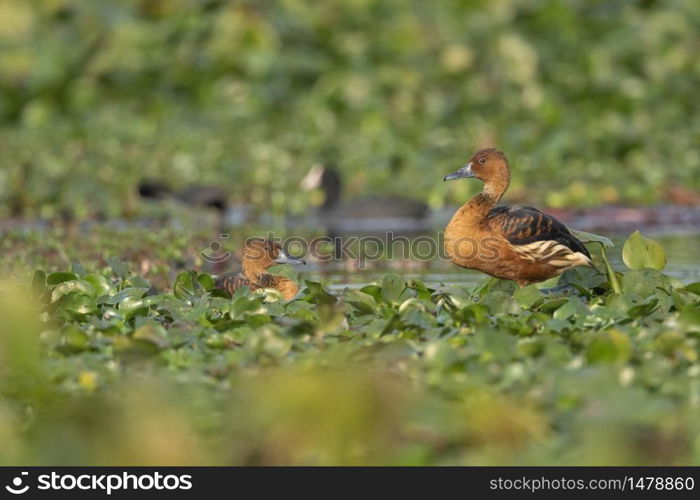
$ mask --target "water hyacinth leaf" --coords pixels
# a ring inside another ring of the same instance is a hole
[[[321,283],[307,280],[304,280],[307,287],[303,295],[304,300],[317,304],[332,305],[337,301],[337,298],[326,290]]]
[[[241,318],[249,315],[264,314],[268,311],[259,296],[244,296],[234,299],[230,307],[230,314],[234,319]]]
[[[176,278],[173,289],[173,292],[176,297],[185,300],[190,300],[200,295],[205,291],[197,279],[198,277],[196,271],[187,271],[179,273]]]
[[[209,274],[202,273],[197,276],[197,280],[204,290],[204,291],[208,292],[212,291],[215,287],[215,282],[213,278]]]
[[[538,309],[543,312],[548,313],[554,311],[562,306],[568,302],[568,298],[556,298],[548,300],[546,299],[542,304],[538,306]]]
[[[57,309],[58,312],[65,312],[79,316],[87,314],[95,310],[96,306],[95,299],[91,296],[83,293],[72,291],[61,296]]]
[[[656,270],[648,268],[638,270],[634,270],[624,274],[622,281],[622,289],[625,294],[633,294],[645,298],[657,293],[662,289],[668,288],[670,284],[669,278]]]
[[[127,297],[118,304],[118,308],[119,312],[123,314],[126,319],[131,319],[135,317],[148,314],[148,306],[144,300],[144,299],[136,297]]]
[[[84,279],[94,287],[95,293],[97,297],[105,295],[109,295],[115,287],[111,283],[105,276],[101,274],[92,273],[85,276]]]
[[[373,314],[377,308],[377,304],[374,298],[370,295],[358,290],[347,290],[343,296],[343,300],[347,303],[351,304],[356,311],[360,314]]]
[[[489,310],[487,306],[483,304],[472,304],[462,307],[459,311],[455,313],[455,317],[468,324],[480,324],[486,322],[489,316]]]
[[[592,233],[578,230],[570,229],[573,235],[583,243],[598,243],[607,248],[615,246],[613,242],[607,237]]]
[[[586,358],[589,363],[622,363],[627,361],[630,355],[631,349],[629,337],[624,333],[615,329],[602,332],[596,333],[590,341],[586,350]]]
[[[679,315],[679,320],[685,329],[692,331],[700,332],[700,306],[689,304],[684,306]]]
[[[116,357],[124,361],[130,362],[148,359],[158,354],[161,348],[150,340],[138,339],[134,339],[124,336],[115,336],[113,342],[113,352]]]
[[[598,270],[598,269],[586,266],[578,266],[563,273],[559,281],[559,285],[569,284],[587,289],[592,289],[601,285],[605,282],[605,275]]]
[[[370,284],[362,287],[360,291],[367,294],[371,296],[378,301],[382,301],[383,298],[382,293],[382,286],[374,284]]]
[[[128,287],[130,288],[125,288],[119,292],[113,295],[104,298],[101,302],[105,304],[114,305],[119,304],[128,298],[141,298],[145,295],[148,290],[147,288]]]
[[[137,328],[132,334],[132,338],[142,340],[148,341],[156,345],[160,348],[165,348],[169,345],[165,329],[159,324],[152,322],[148,322]]]
[[[618,294],[622,294],[622,288],[618,274],[613,267],[606,255],[605,247],[601,247],[601,256],[605,264],[606,275],[607,275],[609,286],[613,293]]]
[[[51,272],[46,278],[46,283],[49,285],[57,285],[64,282],[69,281],[75,280],[78,278],[75,273],[69,272]]]
[[[149,281],[138,275],[131,275],[128,280],[128,284],[133,287],[150,289],[151,285]]]
[[[405,281],[399,276],[395,274],[387,274],[382,281],[382,298],[388,303],[395,304],[399,303],[400,297],[406,286]]]
[[[694,293],[696,295],[700,295],[700,282],[694,282],[684,287],[684,290]]]
[[[544,296],[541,291],[534,286],[535,285],[531,285],[526,287],[520,288],[513,293],[513,298],[522,306],[527,308],[531,307],[540,301],[543,300]]]
[[[622,257],[624,262],[627,267],[633,270],[638,270],[646,268],[661,270],[666,266],[666,257],[664,249],[659,242],[643,236],[640,231],[636,231],[629,236],[624,245],[622,252]]]
[[[430,301],[432,296],[433,290],[429,289],[422,281],[418,280],[411,280],[408,284],[408,288],[415,290],[417,293],[417,298],[422,301]]]
[[[42,270],[36,270],[33,275],[31,288],[34,294],[38,296],[42,295],[46,289],[47,281],[47,277],[46,273]]]
[[[60,342],[56,349],[67,354],[80,352],[86,350],[90,347],[90,339],[86,332],[85,332],[76,325],[73,324],[67,325],[61,330]]]
[[[659,298],[654,298],[648,302],[643,304],[636,305],[629,309],[628,314],[631,318],[638,318],[645,317],[649,315],[658,309],[659,302]]]
[[[126,279],[129,274],[129,263],[121,261],[115,257],[109,257],[107,261],[114,275],[122,279]]]
[[[88,281],[75,279],[68,281],[63,281],[53,289],[51,296],[51,302],[54,303],[58,301],[63,296],[72,292],[76,292],[91,296],[95,296],[95,289]]]
[[[587,306],[577,297],[571,297],[567,299],[566,303],[557,309],[553,314],[553,318],[563,320],[571,317],[584,316],[588,315],[590,312]]]
[[[493,314],[501,313],[516,314],[520,314],[521,308],[517,301],[513,297],[514,294],[498,290],[500,291],[494,291],[487,294],[483,297],[482,302],[489,310]]]

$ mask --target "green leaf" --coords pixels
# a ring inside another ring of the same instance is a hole
[[[587,316],[590,312],[584,303],[577,297],[569,297],[564,305],[558,308],[553,314],[553,318],[562,320],[567,319],[573,316]]]
[[[139,339],[135,339],[124,336],[118,336],[114,338],[113,345],[113,351],[115,356],[125,361],[137,361],[147,359],[159,353],[161,347],[149,340]]]
[[[625,274],[622,279],[622,289],[625,294],[635,294],[645,298],[658,292],[662,289],[670,287],[670,282],[669,277],[653,269],[646,268],[644,269],[631,271]]]
[[[618,330],[613,329],[608,331],[595,334],[588,346],[586,350],[586,357],[589,363],[614,362],[620,363],[625,362],[629,359],[631,348],[629,338],[626,334]]]
[[[60,343],[58,347],[58,350],[64,353],[68,354],[80,352],[88,349],[90,345],[90,340],[88,335],[76,325],[72,324],[70,325],[66,325],[61,331],[61,336]]]
[[[306,301],[309,302],[322,305],[331,305],[338,301],[336,297],[325,289],[321,283],[305,280],[305,283],[307,287],[304,291],[302,298]]]
[[[129,263],[121,261],[115,257],[111,257],[107,259],[107,260],[113,273],[119,278],[126,279],[129,273]]]
[[[94,296],[95,292],[94,287],[88,282],[84,280],[76,280],[65,281],[56,286],[52,292],[51,297],[51,302],[53,303],[57,302],[60,298],[69,293],[74,292],[78,292],[90,296]]]
[[[583,243],[598,243],[605,247],[615,247],[614,243],[607,237],[583,231],[578,230],[570,229],[573,235]]]
[[[201,295],[205,291],[201,284],[199,283],[196,271],[191,270],[182,272],[177,276],[173,287],[173,292],[176,297],[185,300],[190,300]]]
[[[522,307],[528,308],[541,301],[544,297],[543,293],[533,285],[532,285],[517,289],[513,295],[513,297]]]
[[[395,304],[399,303],[401,294],[406,287],[405,281],[399,276],[391,273],[384,276],[382,284],[382,298],[388,303]]]
[[[101,302],[105,304],[112,305],[118,304],[122,302],[128,298],[141,298],[144,296],[148,289],[146,288],[128,287],[113,295],[108,297],[101,300]]]
[[[37,296],[42,294],[46,288],[47,274],[42,270],[37,270],[34,274],[32,280],[32,284],[31,286],[33,291]]]
[[[622,255],[623,260],[627,267],[633,270],[637,270],[647,268],[661,270],[666,266],[666,256],[661,244],[654,240],[644,237],[639,231],[635,231],[627,240],[623,246]]]
[[[45,282],[49,285],[56,285],[67,281],[76,280],[77,278],[76,274],[69,272],[53,272],[48,275]]]
[[[197,280],[204,290],[208,292],[213,290],[215,287],[215,283],[214,279],[210,275],[203,273],[198,275]]]
[[[622,294],[622,288],[616,272],[612,266],[608,259],[605,251],[605,247],[601,247],[601,255],[605,264],[606,268],[606,273],[608,278],[608,282],[613,293],[618,294]]]
[[[344,301],[352,305],[359,314],[373,314],[377,308],[377,304],[374,298],[368,294],[365,293],[358,290],[347,290],[343,296]]]
[[[92,296],[82,293],[74,291],[71,291],[61,296],[61,297],[57,311],[64,311],[79,316],[87,314],[95,310],[96,306],[95,300]]]
[[[167,335],[164,328],[159,324],[151,322],[147,322],[135,330],[132,334],[132,338],[142,340],[148,341],[156,345],[160,348],[166,348],[168,345]]]

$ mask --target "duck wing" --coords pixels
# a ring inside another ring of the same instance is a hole
[[[218,277],[215,282],[215,287],[220,290],[225,291],[232,295],[240,288],[247,286],[252,290],[255,286],[241,273],[227,273]]]
[[[516,252],[528,260],[534,262],[546,262],[551,265],[561,267],[568,267],[576,265],[591,265],[590,255],[587,249],[570,231],[564,224],[554,217],[529,206],[514,205],[494,207],[487,216],[487,223],[492,231],[502,234]]]

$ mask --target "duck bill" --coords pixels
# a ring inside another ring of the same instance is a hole
[[[452,173],[445,176],[444,181],[459,179],[464,178],[473,178],[474,174],[472,170],[472,166],[471,162],[458,170]]]
[[[300,258],[294,258],[287,255],[283,252],[280,252],[277,258],[275,259],[275,263],[279,264],[302,265],[306,264],[305,260]]]

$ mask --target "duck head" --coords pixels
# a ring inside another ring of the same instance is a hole
[[[462,168],[444,177],[444,181],[465,178],[476,178],[484,182],[484,188],[482,194],[489,200],[497,202],[507,189],[510,181],[510,173],[507,160],[503,152],[493,148],[478,150]]]
[[[503,152],[493,148],[488,148],[477,151],[462,168],[444,177],[444,181],[465,178],[476,178],[486,182],[501,177],[509,177],[509,170],[507,160]]]
[[[281,244],[268,239],[260,238],[251,238],[246,241],[243,258],[242,269],[245,276],[249,279],[254,280],[269,268],[277,264],[306,264],[305,260],[288,256],[284,251]]]

